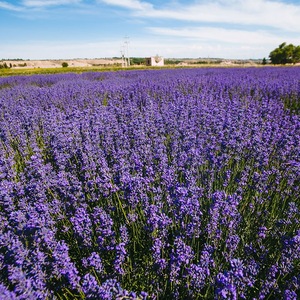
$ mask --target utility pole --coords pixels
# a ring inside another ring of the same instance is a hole
[[[129,37],[127,36],[124,37],[125,41],[124,43],[126,46],[126,52],[127,62],[127,66],[130,66],[129,50]]]
[[[125,67],[127,65],[125,57],[125,45],[122,45],[120,50],[121,54],[122,63],[122,67]]]

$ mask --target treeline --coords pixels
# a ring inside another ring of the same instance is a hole
[[[288,46],[285,41],[284,43],[280,44],[279,47],[275,48],[274,50],[270,52],[269,57],[271,61],[272,64],[295,64],[299,62],[300,62],[300,45],[296,46],[292,44],[288,44]]]
[[[12,66],[12,63],[7,64],[5,61],[4,63],[0,63],[0,69],[10,69],[10,68],[18,66],[19,67],[25,67],[28,65],[25,63],[21,63],[20,65],[20,63],[16,65],[14,63]]]
[[[10,62],[9,66],[5,61],[4,63],[0,63],[0,69],[5,69],[12,68],[12,64]]]

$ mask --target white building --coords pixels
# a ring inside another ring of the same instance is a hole
[[[164,66],[164,58],[160,56],[156,55],[155,57],[149,57],[145,59],[147,67],[148,66]]]

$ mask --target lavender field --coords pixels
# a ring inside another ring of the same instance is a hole
[[[0,78],[0,299],[248,299],[300,299],[300,68],[282,68],[154,70],[72,74],[23,76]]]

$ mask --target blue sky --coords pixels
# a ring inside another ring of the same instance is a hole
[[[300,45],[300,1],[282,0],[169,0],[165,1],[155,0],[20,0],[12,1],[0,0],[0,58],[47,59],[97,58],[120,56],[127,40],[129,56],[140,57],[150,56],[158,54],[170,58],[177,58],[188,57],[193,58],[206,57],[234,58],[243,59],[268,57],[269,53],[280,44],[284,42]]]

